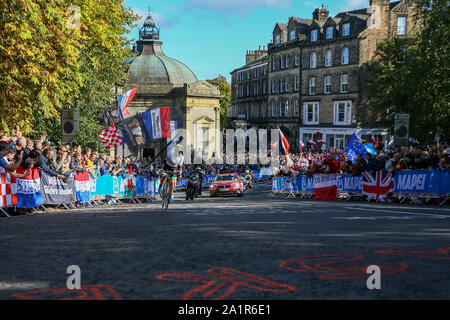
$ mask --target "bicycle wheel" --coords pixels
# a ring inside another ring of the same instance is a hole
[[[167,186],[167,180],[166,180],[161,187],[162,189],[161,195],[162,201],[162,209],[167,209],[168,203]]]

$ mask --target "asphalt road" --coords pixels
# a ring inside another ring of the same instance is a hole
[[[0,220],[0,299],[55,299],[68,298],[97,299],[268,299],[450,299],[450,209],[401,205],[376,204],[364,202],[334,202],[273,198],[269,185],[257,186],[242,198],[210,198],[205,195],[187,203],[179,193],[167,212],[162,210],[159,203],[86,209],[18,217]],[[66,284],[72,273],[67,273],[67,267],[76,264],[80,269],[82,290],[68,291]],[[369,290],[367,268],[371,265],[379,266],[381,289]]]

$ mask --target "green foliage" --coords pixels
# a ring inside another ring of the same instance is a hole
[[[221,75],[218,76],[218,77],[212,80],[206,80],[210,83],[214,85],[218,86],[221,93],[224,97],[220,99],[221,113],[220,120],[221,118],[221,124],[222,128],[228,129],[232,129],[232,125],[228,118],[227,113],[228,108],[231,104],[231,85],[230,85],[225,77]]]
[[[115,99],[114,86],[123,82],[126,76],[123,61],[131,55],[130,42],[126,37],[134,23],[139,17],[123,5],[124,0],[49,0],[37,2],[30,0],[0,0],[0,16],[2,17],[0,29],[0,55],[2,59],[0,66],[0,125],[6,129],[16,124],[20,125],[25,133],[35,136],[43,134],[56,142],[61,140],[60,112],[63,107],[80,108],[80,132],[75,142],[84,145],[96,145],[99,141],[97,133],[103,129],[99,122],[101,111]],[[70,29],[68,23],[73,14],[69,6],[77,6],[81,15],[80,28]]]
[[[374,107],[384,113],[387,108],[392,112],[411,114],[411,135],[420,139],[432,139],[436,133],[445,136],[450,136],[450,130],[448,124],[450,120],[450,83],[449,77],[450,71],[449,42],[443,39],[450,39],[450,15],[448,1],[438,0],[434,1],[424,0],[418,0],[414,20],[421,26],[417,34],[412,34],[407,38],[389,38],[379,45],[375,59],[367,65],[372,79],[369,83],[369,96]],[[404,61],[402,49],[406,51]]]

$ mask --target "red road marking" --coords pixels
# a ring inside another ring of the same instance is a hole
[[[435,250],[421,251],[409,251],[387,250],[376,250],[375,253],[390,255],[401,256],[405,256],[423,258],[428,258],[445,259],[450,260],[450,247],[442,247],[444,248],[439,248]]]
[[[270,280],[229,268],[219,268],[212,268],[207,270],[208,275],[182,274],[163,274],[156,277],[158,280],[177,281],[202,283],[204,284],[186,293],[182,298],[184,300],[189,300],[195,295],[201,295],[201,297],[211,300],[219,300],[227,298],[239,287],[251,288],[259,291],[278,292],[278,293],[295,291],[296,287],[278,283]]]
[[[362,260],[366,256],[355,254],[327,254],[323,255],[319,255],[291,258],[280,263],[280,267],[288,270],[300,272],[315,273],[322,279],[353,279],[366,278],[369,276],[366,272],[368,266],[374,264],[378,265],[380,267],[382,275],[392,274],[402,272],[408,268],[407,264],[400,262],[390,262],[378,264],[374,263],[359,266],[339,267],[329,266],[339,263],[345,263]]]
[[[109,299],[114,300],[122,300],[122,298],[115,290],[110,287],[106,285],[87,285],[89,286],[84,286],[80,289],[71,290],[67,288],[62,288],[45,290],[41,290],[14,294],[10,296],[14,297],[14,298],[30,300],[36,299],[51,300],[105,300]]]

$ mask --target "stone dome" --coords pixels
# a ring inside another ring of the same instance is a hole
[[[189,84],[198,81],[198,80],[194,73],[184,64],[179,61],[168,57],[163,53],[161,48],[162,42],[158,40],[146,40],[145,39],[137,41],[137,47],[138,55],[125,61],[125,64],[129,64],[128,71],[128,82],[136,84],[171,84],[178,85]]]

